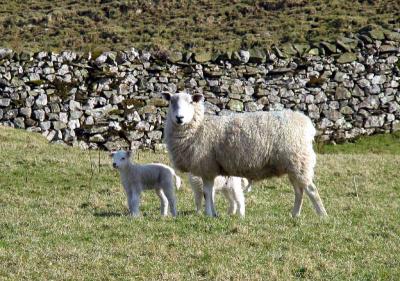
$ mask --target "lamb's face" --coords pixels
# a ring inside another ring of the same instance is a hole
[[[163,93],[164,98],[169,101],[170,105],[169,106],[169,117],[175,124],[180,125],[184,125],[190,123],[194,117],[196,106],[203,105],[203,96],[199,94],[192,95],[182,92],[174,94]]]
[[[120,150],[121,151],[112,152],[111,155],[113,163],[112,164],[114,169],[120,169],[125,167],[129,164],[129,160],[131,153],[130,151],[126,151]]]

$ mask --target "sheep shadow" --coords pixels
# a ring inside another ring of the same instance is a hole
[[[127,212],[107,211],[95,211],[92,216],[104,218],[111,217],[128,217],[131,215]],[[178,211],[178,216],[183,217],[187,217],[197,215],[197,214],[195,210],[185,210],[181,211]],[[141,216],[145,217],[149,217],[153,215],[153,213],[146,212],[142,212],[141,215]],[[158,209],[154,212],[158,215],[159,215]]]
[[[102,218],[109,217],[120,217],[128,215],[121,212],[111,211],[95,211],[93,215],[96,217],[104,217]]]

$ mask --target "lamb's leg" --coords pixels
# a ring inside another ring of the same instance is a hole
[[[202,189],[193,189],[194,197],[196,208],[196,212],[199,213],[201,212],[202,205],[202,201],[204,194]]]
[[[237,209],[237,205],[234,199],[229,190],[223,189],[222,191],[225,197],[228,201],[229,204],[228,209],[228,214],[233,215],[236,213]]]
[[[170,183],[162,185],[164,186],[163,191],[168,201],[169,207],[170,207],[170,211],[173,217],[176,217],[177,213],[176,208],[176,200],[174,192],[174,189],[172,181]]]
[[[242,186],[234,186],[231,191],[233,197],[238,207],[239,215],[242,217],[246,216],[245,215],[245,199],[243,191],[244,190],[240,187]]]
[[[214,180],[204,179],[203,180],[204,187],[205,205],[205,211],[206,215],[216,217],[217,215],[216,210],[215,212],[214,199],[215,195],[214,186]]]
[[[313,182],[304,189],[311,200],[316,211],[318,215],[322,217],[327,216],[327,213],[323,205],[322,201],[320,197],[317,189]]]
[[[160,199],[160,204],[161,216],[167,216],[168,214],[168,200],[164,193],[162,189],[156,189],[156,192],[158,196]]]
[[[140,212],[139,210],[140,200],[140,193],[134,192],[131,193],[130,204],[130,211],[131,215],[135,217],[139,216]]]

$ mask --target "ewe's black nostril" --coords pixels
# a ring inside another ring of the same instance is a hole
[[[117,167],[116,163],[113,163],[113,167],[116,168]]]
[[[177,122],[179,124],[183,123],[183,118],[185,117],[181,116],[176,116]]]

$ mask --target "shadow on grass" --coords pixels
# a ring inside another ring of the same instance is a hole
[[[127,214],[121,212],[111,211],[96,211],[95,213],[94,211],[94,216],[97,217],[116,217],[127,216]]]
[[[127,212],[107,211],[96,211],[92,214],[96,217],[128,217],[131,215]],[[182,217],[193,216],[197,215],[196,211],[194,210],[185,210],[181,211],[178,211],[178,217]],[[141,217],[162,216],[160,216],[159,211],[160,210],[156,210],[153,212],[146,212],[148,211],[141,212]]]
[[[190,216],[197,215],[197,212],[194,210],[184,210],[182,211],[178,211],[178,216]]]

